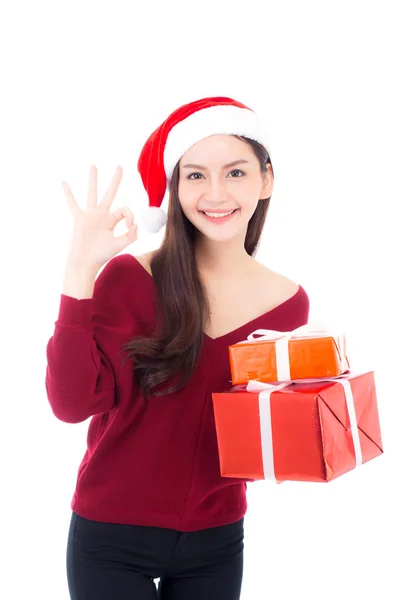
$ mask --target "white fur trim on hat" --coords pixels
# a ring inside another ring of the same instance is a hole
[[[268,139],[264,124],[256,113],[249,109],[226,105],[219,105],[201,109],[176,124],[169,133],[164,150],[164,165],[167,181],[171,180],[173,171],[177,163],[189,148],[199,141],[212,135],[221,134],[242,135],[258,141],[267,148]]]

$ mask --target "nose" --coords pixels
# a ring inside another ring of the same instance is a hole
[[[226,200],[228,196],[227,188],[223,180],[218,177],[212,178],[211,176],[206,183],[206,187],[205,196],[208,201],[217,203]],[[219,208],[216,205],[215,208]]]

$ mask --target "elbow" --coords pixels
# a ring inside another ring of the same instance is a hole
[[[86,421],[87,419],[96,415],[108,412],[114,408],[115,404],[115,399],[114,394],[107,393],[101,398],[97,398],[91,403],[80,402],[73,401],[67,402],[64,397],[64,402],[50,402],[51,409],[55,417],[59,420],[66,423],[75,424]]]
[[[110,411],[115,405],[115,389],[114,387],[103,390],[100,392],[93,392],[89,389],[72,391],[70,389],[67,394],[62,389],[62,385],[55,389],[51,388],[48,383],[48,379],[46,377],[46,387],[47,397],[53,413],[56,418],[63,422],[73,424],[80,423],[95,415]]]
[[[50,389],[48,378],[46,375],[45,385],[48,402],[55,417],[60,421],[71,424],[83,422],[90,416],[83,411],[78,409],[78,407],[76,403],[69,401],[64,397]]]
[[[88,419],[91,415],[84,414],[80,412],[76,412],[68,410],[63,410],[59,407],[54,407],[56,406],[51,405],[52,411],[55,417],[60,421],[71,424],[75,424],[83,422]]]

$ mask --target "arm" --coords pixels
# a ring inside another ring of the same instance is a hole
[[[47,344],[46,352],[47,362],[45,382],[48,399],[55,416],[62,421],[70,423],[82,422],[91,416],[111,410],[115,403],[115,376],[112,363],[96,342],[96,334],[107,322],[107,308],[106,297],[111,293],[107,281],[111,279],[118,261],[113,259],[105,267],[97,279],[94,271],[67,265],[58,316],[53,334]]]

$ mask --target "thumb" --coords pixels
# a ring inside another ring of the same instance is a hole
[[[137,224],[133,224],[126,233],[122,235],[115,238],[115,244],[118,252],[119,252],[135,241],[136,241],[138,237],[137,232]]]

